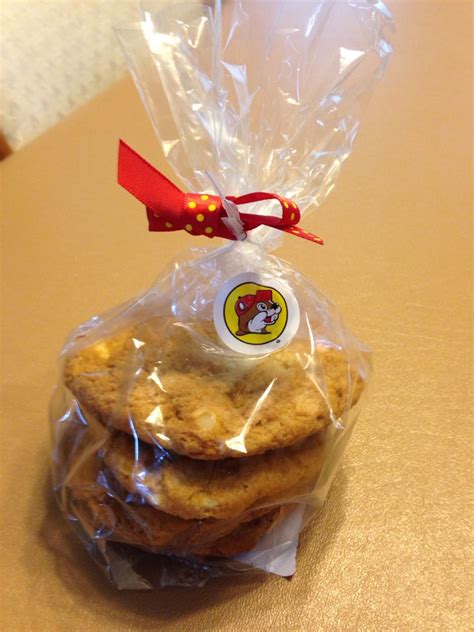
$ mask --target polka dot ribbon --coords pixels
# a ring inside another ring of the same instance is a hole
[[[119,184],[146,206],[150,231],[159,231],[168,232],[185,229],[190,234],[211,237],[220,237],[232,240],[237,239],[221,219],[228,217],[220,197],[214,195],[183,192],[165,176],[151,165],[125,143],[121,140],[119,145],[118,176]],[[238,211],[246,233],[263,224],[321,245],[325,242],[319,237],[296,226],[302,216],[296,203],[275,193],[253,192],[238,197],[228,196],[227,199],[237,205],[244,205],[255,202],[274,199],[280,203],[282,210],[281,217],[257,215]]]

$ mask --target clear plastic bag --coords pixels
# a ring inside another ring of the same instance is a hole
[[[54,487],[63,511],[93,555],[119,588],[144,588],[156,585],[200,585],[213,576],[259,569],[285,576],[293,574],[298,534],[324,500],[361,405],[370,373],[370,354],[346,329],[334,305],[288,263],[269,254],[282,232],[263,226],[245,233],[238,221],[230,225],[236,239],[219,249],[191,249],[177,258],[146,293],[78,327],[62,351],[61,380],[52,399]],[[391,50],[382,32],[391,18],[380,2],[253,2],[221,6],[220,2],[160,4],[157,10],[144,3],[144,22],[118,31],[130,65],[167,157],[189,190],[220,196],[229,215],[224,196],[274,190],[286,200],[296,200],[303,214],[320,203],[332,188],[341,164],[349,153],[358,127],[358,108],[373,79],[380,74]],[[258,215],[275,213],[271,202],[258,203],[250,211]]]

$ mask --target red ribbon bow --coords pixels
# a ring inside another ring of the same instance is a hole
[[[209,237],[220,237],[232,240],[237,238],[221,219],[228,217],[220,197],[208,194],[186,193],[182,191],[167,178],[121,140],[119,148],[118,173],[118,183],[146,206],[150,231],[166,231],[185,230],[194,235],[203,235]],[[243,225],[243,229],[247,232],[261,225],[269,226],[322,245],[323,239],[296,226],[301,216],[298,206],[293,201],[273,193],[254,192],[237,197],[229,196],[225,198],[237,205],[243,205],[254,202],[273,199],[279,200],[282,210],[282,218],[239,212],[240,219]]]

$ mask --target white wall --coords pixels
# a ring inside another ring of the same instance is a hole
[[[30,141],[126,73],[126,66],[119,46],[112,29],[114,25],[136,20],[138,16],[138,2],[134,0],[0,0],[1,80],[0,91],[0,128],[13,148],[17,149]]]

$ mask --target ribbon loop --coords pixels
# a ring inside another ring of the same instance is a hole
[[[280,203],[282,210],[282,223],[286,225],[293,225],[298,223],[301,218],[301,214],[298,205],[293,201],[287,198],[283,198],[279,195],[274,193],[260,192],[254,192],[235,197],[231,196],[227,197],[236,204],[241,205],[262,201],[265,201],[275,199]]]
[[[193,235],[200,235],[212,238],[217,236],[233,240],[237,238],[235,234],[226,224],[227,213],[219,196],[202,193],[185,193],[126,144],[121,140],[119,145],[118,176],[119,184],[146,206],[150,231],[166,231],[185,230]],[[245,233],[264,224],[322,245],[324,241],[319,237],[301,229],[297,225],[302,215],[296,203],[275,193],[253,192],[239,196],[227,196],[226,199],[238,206],[275,199],[280,203],[282,210],[281,217],[252,214],[238,211]]]

